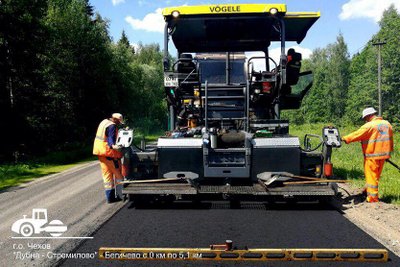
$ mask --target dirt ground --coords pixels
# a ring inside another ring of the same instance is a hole
[[[362,195],[362,189],[349,186],[351,185],[340,184],[339,191],[342,196],[338,199],[339,205],[344,213],[345,217],[370,235],[397,255],[400,256],[400,206],[382,202],[376,203],[369,203],[365,202],[365,196]]]

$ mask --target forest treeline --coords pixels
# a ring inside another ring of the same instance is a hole
[[[167,113],[163,87],[162,54],[157,44],[132,46],[123,31],[119,40],[112,40],[108,30],[109,21],[96,13],[88,0],[2,0],[0,4],[0,109],[2,120],[0,135],[1,142],[0,161],[9,158],[16,152],[34,154],[75,145],[90,145],[98,123],[112,112],[122,112],[128,120],[128,124],[144,132],[152,132],[166,129]],[[400,101],[400,61],[398,29],[400,29],[400,15],[393,6],[385,11],[379,24],[381,29],[362,50],[351,57],[343,37],[340,33],[336,41],[324,48],[314,50],[310,58],[303,61],[303,70],[311,69],[314,73],[314,86],[305,98],[300,111],[285,112],[284,116],[297,123],[329,122],[336,123],[358,123],[361,109],[370,105],[377,107],[377,49],[371,44],[375,40],[383,40],[387,43],[382,50],[382,83],[384,116],[394,122],[399,122]]]
[[[378,48],[372,44],[382,41],[387,43],[381,48],[382,76],[382,108],[384,117],[394,123],[400,123],[400,40],[398,31],[400,27],[400,15],[393,5],[384,12],[379,24],[380,29],[363,48],[351,57],[343,37],[340,33],[335,42],[326,47],[314,50],[310,58],[302,61],[302,70],[312,70],[314,80],[313,87],[304,99],[300,110],[286,112],[284,116],[297,123],[309,123],[320,122],[344,125],[362,123],[360,113],[365,107],[374,106],[378,111],[378,60]]]
[[[119,40],[112,41],[108,29],[109,22],[96,13],[88,0],[2,0],[0,4],[0,109],[2,118],[0,160],[16,152],[32,154],[79,145],[91,144],[99,122],[114,112],[124,113],[130,126],[137,127],[144,132],[149,132],[166,127],[166,112],[163,89],[162,54],[158,45],[141,45],[133,49],[124,32]]]

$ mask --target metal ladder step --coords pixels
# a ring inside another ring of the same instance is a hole
[[[243,99],[246,97],[242,96],[208,96],[209,101],[210,100],[221,99]],[[202,99],[205,99],[205,96],[202,96]]]

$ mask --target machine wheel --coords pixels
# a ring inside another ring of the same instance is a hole
[[[20,234],[25,237],[27,237],[31,236],[34,232],[34,227],[29,223],[25,223],[21,225],[20,230]]]

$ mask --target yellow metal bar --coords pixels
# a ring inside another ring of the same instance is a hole
[[[286,13],[286,4],[222,4],[220,5],[210,5],[188,6],[181,6],[164,8],[162,12],[163,16],[171,16],[174,11],[178,11],[180,15],[190,15],[213,14],[218,14],[257,13],[268,13],[272,8],[276,8],[279,12]]]
[[[101,247],[99,250],[99,258],[103,260],[202,260],[225,261],[340,261],[363,262],[384,262],[388,261],[388,251],[385,249],[332,249],[310,248],[297,249],[293,248],[279,249],[259,249],[237,250],[229,250],[227,251],[219,249],[201,248],[113,248]]]
[[[171,181],[181,181],[186,179],[180,178],[159,178],[161,179],[156,179],[138,180],[126,180],[121,183],[124,184],[130,184],[134,183],[138,184],[151,183],[157,183]]]
[[[320,179],[320,180],[302,181],[285,182],[282,184],[287,185],[305,184],[327,183],[347,183],[352,181],[344,180],[334,180],[324,179]]]

